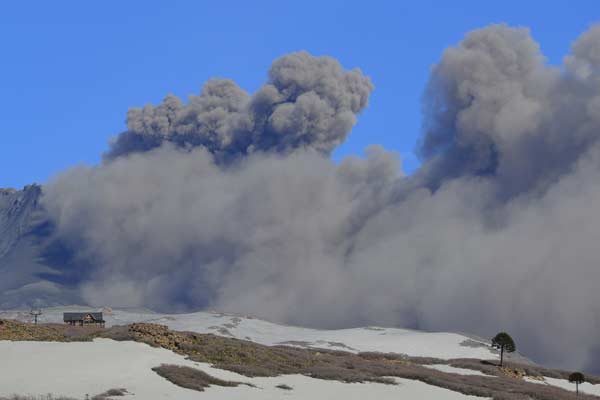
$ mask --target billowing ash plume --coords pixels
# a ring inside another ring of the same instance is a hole
[[[583,153],[597,142],[600,113],[598,56],[600,29],[596,26],[573,45],[573,55],[567,57],[565,68],[548,67],[537,43],[533,41],[526,29],[514,29],[503,25],[470,33],[458,47],[447,49],[439,65],[435,67],[426,93],[425,112],[425,135],[420,149],[426,160],[434,160],[432,183],[438,184],[443,180],[469,175],[492,176],[501,196],[509,196],[536,189],[544,190],[571,166]]]
[[[215,79],[205,83],[200,96],[190,96],[187,106],[176,96],[168,95],[159,106],[146,105],[142,108],[130,109],[127,116],[127,131],[117,138],[107,156],[111,158],[132,152],[147,151],[168,142],[184,147],[202,146],[222,160],[259,151],[288,151],[304,147],[328,153],[344,141],[356,121],[356,115],[367,106],[368,97],[373,89],[372,82],[358,70],[345,71],[335,59],[328,57],[314,57],[304,51],[278,58],[270,69],[268,82],[251,97],[231,80]]]
[[[349,157],[336,166],[326,155],[344,139],[367,101],[372,85],[359,71],[344,71],[335,60],[298,53],[275,60],[267,84],[251,97],[230,81],[211,81],[186,105],[171,95],[160,106],[129,111],[128,130],[115,140],[102,166],[76,168],[63,173],[44,188],[44,204],[56,224],[56,237],[74,251],[74,263],[87,267],[80,289],[89,303],[176,309],[214,308],[250,313],[278,321],[325,327],[375,324],[473,332],[488,336],[504,329],[514,334],[522,350],[543,362],[596,369],[593,358],[600,329],[600,253],[597,243],[600,233],[600,144],[600,27],[593,28],[576,41],[563,66],[549,66],[527,30],[496,25],[469,33],[459,45],[448,49],[434,69],[424,97],[424,132],[420,145],[424,166],[412,176],[403,178],[398,157],[377,146],[370,147],[365,158]]]

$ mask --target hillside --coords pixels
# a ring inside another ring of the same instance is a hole
[[[355,353],[368,351],[389,352],[425,357],[452,358],[477,358],[484,359],[497,357],[497,352],[489,347],[484,339],[451,333],[428,333],[404,329],[376,327],[367,327],[333,330],[320,330],[276,324],[248,316],[215,312],[201,312],[186,314],[160,314],[145,310],[104,310],[104,317],[107,327],[137,323],[151,323],[164,325],[174,330],[211,334],[251,341],[265,345],[292,345],[305,348],[320,348],[332,350],[341,350]],[[82,310],[77,306],[46,308],[38,320],[43,323],[62,324],[63,312]],[[28,322],[31,318],[27,311],[0,311],[0,318],[11,319]],[[515,361],[527,361],[517,354]]]
[[[22,190],[0,189],[0,308],[15,308],[35,304],[47,306],[65,304],[79,300],[75,290],[69,287],[69,271],[68,252],[51,239],[52,226],[40,204],[43,189],[38,185],[28,185]]]
[[[452,333],[433,333],[374,327],[324,331],[278,325],[252,318],[218,313],[201,313],[178,315],[163,315],[140,311],[105,310],[108,329],[72,328],[59,323],[62,312],[75,309],[71,307],[44,310],[39,326],[24,322],[28,317],[27,312],[9,311],[0,313],[0,369],[9,373],[0,374],[0,397],[15,393],[37,395],[49,392],[79,398],[117,388],[128,390],[127,398],[152,399],[159,398],[188,399],[207,398],[248,399],[293,398],[303,399],[402,398],[445,399],[575,399],[573,388],[565,379],[569,372],[541,368],[517,356],[503,369],[497,368],[498,354],[483,340]],[[582,399],[600,398],[600,387],[587,383],[581,386]],[[600,384],[600,378],[588,377],[588,381]]]

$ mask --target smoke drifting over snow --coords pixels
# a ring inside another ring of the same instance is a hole
[[[209,307],[250,313],[279,321],[323,327],[340,327],[363,324],[397,325],[436,330],[458,330],[490,335],[504,329],[513,333],[521,347],[542,362],[597,369],[591,358],[600,329],[600,254],[597,243],[600,233],[600,145],[600,26],[579,37],[562,67],[549,67],[527,30],[497,25],[469,33],[458,46],[447,49],[434,69],[424,97],[424,131],[420,146],[424,166],[411,177],[403,177],[398,156],[377,146],[369,147],[366,158],[349,157],[336,166],[326,155],[347,136],[373,87],[359,70],[344,71],[335,60],[296,53],[274,61],[267,84],[251,97],[229,80],[208,81],[200,96],[191,96],[187,105],[171,95],[159,106],[129,111],[128,130],[116,139],[101,166],[69,169],[45,187],[44,204],[56,223],[56,236],[76,250],[75,259],[90,268],[81,290],[90,303],[177,309]]]

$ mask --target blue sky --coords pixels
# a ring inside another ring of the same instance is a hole
[[[152,1],[60,1],[36,1],[4,2],[0,5],[0,138],[0,187],[19,187],[32,182],[44,183],[53,175],[70,166],[97,163],[110,137],[124,130],[127,107],[159,102],[168,92],[184,97],[199,92],[203,82],[212,77],[230,77],[251,93],[265,80],[268,67],[273,59],[286,53],[303,49],[317,55],[334,55],[346,68],[359,67],[371,77],[376,87],[368,109],[364,112],[348,141],[334,153],[335,160],[349,154],[361,154],[367,145],[377,143],[402,154],[406,170],[411,171],[419,165],[413,153],[420,131],[420,99],[430,68],[439,58],[444,48],[457,43],[467,31],[498,22],[529,27],[551,63],[560,63],[573,40],[593,23],[600,21],[600,4],[596,1],[425,1],[413,2],[391,1]]]

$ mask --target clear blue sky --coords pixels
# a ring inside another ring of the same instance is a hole
[[[376,87],[369,108],[364,112],[349,139],[333,156],[337,159],[347,154],[360,154],[368,144],[377,143],[401,153],[408,171],[419,165],[413,153],[420,129],[420,99],[430,68],[439,58],[444,48],[458,42],[467,31],[496,22],[529,27],[551,63],[560,63],[571,42],[594,22],[600,21],[600,3],[596,1],[386,1],[159,1],[43,1],[3,2],[0,6],[0,187],[19,187],[32,182],[42,183],[62,169],[79,163],[96,164],[109,138],[123,130],[126,109],[150,102],[155,103],[170,92],[183,97],[199,91],[203,82],[212,76],[232,78],[248,91],[253,91],[265,80],[267,69],[274,58],[289,52],[304,49],[316,55],[330,55],[339,59],[345,67],[359,67],[371,77]]]

